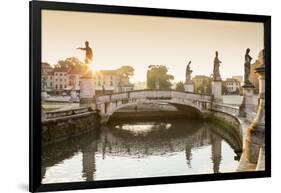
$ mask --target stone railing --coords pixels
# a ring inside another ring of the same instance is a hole
[[[210,101],[212,96],[199,94],[194,93],[177,91],[173,90],[151,90],[147,89],[149,90],[140,90],[132,91],[121,93],[115,93],[107,95],[104,95],[96,97],[96,103],[99,104],[108,102],[124,100],[131,99],[148,99],[152,100],[154,99],[161,100],[173,99],[177,98],[182,99],[196,100],[205,101]]]
[[[43,116],[45,117],[42,117],[46,120],[51,119],[61,118],[69,116],[78,115],[90,112],[91,112],[95,111],[91,108],[85,107],[79,107],[81,108],[77,108],[62,110],[57,110],[46,112],[45,112]]]
[[[212,110],[216,110],[230,114],[234,116],[238,116],[239,114],[239,107],[237,106],[233,106],[217,103],[213,103],[212,106]]]
[[[42,120],[42,142],[43,146],[61,141],[92,131],[94,131],[99,128],[99,124],[100,120],[98,113],[91,108],[83,107],[81,108],[77,108],[65,110],[58,110],[54,111],[46,112]]]

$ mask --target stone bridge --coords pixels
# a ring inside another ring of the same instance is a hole
[[[238,117],[239,113],[239,107],[227,105],[215,102],[213,97],[209,95],[199,94],[195,93],[178,91],[174,90],[136,90],[134,91],[125,92],[119,93],[114,93],[95,97],[94,108],[99,110],[101,117],[101,122],[107,122],[112,115],[117,111],[122,108],[135,105],[142,103],[168,103],[172,105],[179,106],[179,105],[188,107],[204,116],[208,115],[212,111],[218,111],[229,115],[233,117]]]
[[[187,106],[198,112],[203,114],[208,111],[211,107],[213,102],[213,98],[212,96],[193,93],[188,92],[184,92],[172,90],[137,90],[133,91],[119,93],[114,93],[106,95],[98,96],[95,97],[95,101],[96,107],[100,112],[101,117],[103,118],[103,122],[107,121],[113,113],[122,108],[129,106],[136,105],[140,103],[155,102],[160,103],[158,102],[163,102],[168,103],[174,105],[182,105]]]

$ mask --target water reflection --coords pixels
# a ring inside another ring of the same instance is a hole
[[[89,134],[58,144],[48,146],[43,148],[42,166],[42,179],[43,183],[102,180],[132,178],[147,177],[166,176],[227,172],[234,172],[237,166],[238,162],[235,158],[239,157],[242,148],[241,141],[238,137],[215,125],[197,120],[193,121],[189,120],[177,120],[173,121],[144,121],[120,123],[112,124],[102,128],[97,132]]]

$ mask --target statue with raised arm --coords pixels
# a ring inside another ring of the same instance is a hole
[[[89,45],[89,42],[87,41],[86,40],[85,45],[84,49],[83,47],[76,48],[84,51],[85,51],[85,64],[89,65],[90,64],[92,63],[93,59],[93,54],[92,50]]]
[[[192,70],[190,68],[191,61],[190,60],[186,68],[186,78],[185,83],[188,84],[186,83],[191,83],[191,76]]]
[[[213,70],[213,79],[216,80],[221,80],[220,72],[219,69],[221,61],[218,59],[218,50],[217,52],[216,50],[215,55]]]
[[[251,68],[251,63],[252,57],[248,54],[250,53],[250,49],[248,48],[247,47],[245,56],[244,71],[244,85],[252,85],[252,84],[249,79]]]

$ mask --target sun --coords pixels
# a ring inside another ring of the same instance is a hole
[[[89,66],[90,66],[90,70],[91,70],[93,75],[96,75],[100,73],[101,72],[99,71],[103,69],[101,67],[97,65],[92,62]]]
[[[102,70],[102,66],[96,64],[92,62],[90,65],[90,69],[93,71],[98,71]]]

